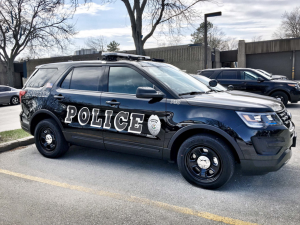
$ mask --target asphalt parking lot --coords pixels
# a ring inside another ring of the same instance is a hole
[[[222,188],[214,191],[201,189],[191,185],[182,178],[175,164],[159,160],[87,148],[72,146],[67,154],[59,159],[48,159],[41,156],[33,145],[23,148],[0,154],[0,224],[220,224],[224,223],[231,224],[299,224],[300,218],[300,143],[298,138],[298,146],[293,149],[293,156],[289,163],[279,171],[262,176],[242,176],[238,168],[230,182]],[[287,109],[292,113],[297,132],[300,134],[300,104],[290,104]]]
[[[10,105],[0,105],[0,132],[9,130],[20,129],[21,127],[20,122],[19,115],[21,111],[21,106],[19,105],[14,105],[16,106]]]

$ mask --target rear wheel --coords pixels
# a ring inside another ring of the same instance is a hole
[[[273,93],[272,92],[271,97],[273,97],[281,100],[285,106],[288,104],[288,98],[287,94],[281,91],[277,91]]]
[[[193,136],[184,141],[179,150],[177,158],[178,167],[183,177],[189,182],[193,184],[202,188],[211,189],[215,189],[220,187],[227,183],[232,176],[234,172],[234,168],[235,164],[233,155],[229,148],[224,141],[215,136],[206,134],[202,134]]]
[[[61,130],[57,127],[59,127],[57,123],[52,119],[45,119],[38,123],[38,124],[35,129],[34,135],[35,139],[35,143],[38,150],[43,156],[50,158],[56,158],[61,156],[67,152],[69,148],[68,144],[63,135]]]
[[[17,96],[13,96],[10,101],[11,105],[18,105],[19,103],[19,97]]]

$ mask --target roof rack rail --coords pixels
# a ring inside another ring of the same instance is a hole
[[[157,59],[149,57],[150,56],[137,55],[126,53],[107,52],[106,52],[102,52],[103,60],[110,61],[117,61],[118,58],[122,58],[130,60],[147,60],[157,62],[164,62],[164,60],[162,59]]]

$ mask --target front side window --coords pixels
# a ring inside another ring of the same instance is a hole
[[[182,95],[186,93],[197,92],[203,92],[201,93],[209,92],[210,90],[206,85],[195,79],[189,75],[177,69],[170,66],[153,67],[144,67],[145,70],[150,74],[155,77],[179,95]]]
[[[11,90],[11,88],[7,87],[0,87],[0,92],[12,91]]]
[[[136,94],[136,91],[138,87],[153,87],[155,86],[140,74],[134,70],[130,68],[126,67],[110,67],[108,89],[109,92],[121,93],[132,94]]]
[[[68,89],[82,90],[91,91],[98,91],[99,81],[102,69],[102,67],[77,67],[79,68],[75,68],[71,71],[68,74],[61,85],[61,88]]]
[[[41,68],[42,69],[38,69],[36,73],[34,73],[26,85],[26,87],[32,87],[36,88],[43,87],[50,78],[54,76],[57,72],[59,70],[52,68],[45,69]]]
[[[242,72],[241,78],[245,80],[257,80],[259,76],[254,73],[250,71],[246,71]]]

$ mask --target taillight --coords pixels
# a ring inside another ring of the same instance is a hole
[[[19,92],[19,96],[20,102],[21,104],[21,100],[22,96],[23,96],[28,92],[23,90],[22,90]]]

